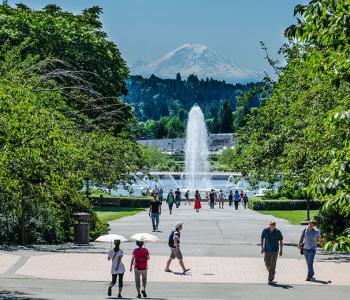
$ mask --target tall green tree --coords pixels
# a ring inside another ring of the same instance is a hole
[[[229,99],[228,101],[227,99],[223,104],[220,111],[219,116],[219,129],[220,133],[232,133],[233,131],[233,121],[232,110]]]
[[[113,127],[118,131],[126,126],[132,116],[130,107],[121,102],[118,97],[126,95],[127,89],[125,81],[128,77],[128,68],[117,47],[112,41],[108,39],[106,33],[102,31],[102,24],[99,20],[102,10],[96,6],[85,10],[80,14],[75,14],[65,11],[55,5],[49,5],[41,10],[33,10],[23,4],[18,4],[16,8],[6,5],[0,5],[1,24],[0,29],[0,46],[15,47],[26,41],[26,46],[22,51],[22,56],[37,55],[43,60],[50,57],[55,69],[71,69],[72,74],[76,74],[81,83],[85,82],[84,90],[89,97],[76,99],[75,95],[68,88],[64,91],[68,96],[67,103],[74,108],[80,108],[88,117],[93,119],[101,126],[108,128]],[[56,80],[63,84],[66,79],[58,73]],[[73,81],[73,76],[69,79]]]
[[[268,82],[269,96],[262,103],[261,108],[252,110],[247,119],[247,123],[240,131],[240,141],[234,149],[234,167],[256,181],[262,178],[272,183],[276,180],[281,180],[281,193],[288,197],[313,197],[325,200],[325,204],[318,216],[319,226],[328,242],[325,249],[350,250],[350,225],[348,221],[350,215],[349,176],[350,172],[349,167],[348,147],[350,138],[348,127],[350,98],[349,61],[350,38],[349,31],[350,0],[329,1],[323,0],[312,0],[308,5],[298,5],[295,9],[295,15],[299,16],[298,23],[289,27],[285,33],[290,42],[280,50],[288,63],[285,67],[279,68],[279,77],[276,82]]]

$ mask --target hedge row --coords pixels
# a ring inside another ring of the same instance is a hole
[[[114,197],[91,197],[92,204],[95,206],[99,206],[104,207],[104,206],[113,207],[136,208],[146,208],[150,206],[150,204],[151,198],[147,197],[128,197],[124,196],[120,197]]]
[[[251,200],[253,201],[249,201],[248,206],[250,209],[257,210],[306,210],[307,208],[307,200]],[[317,210],[321,208],[323,203],[324,202],[322,202],[318,200],[309,200],[309,208],[312,210]]]

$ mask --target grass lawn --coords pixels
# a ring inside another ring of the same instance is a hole
[[[107,207],[96,207],[93,209],[97,214],[98,218],[102,220],[103,221],[107,222],[118,219],[123,218],[121,217],[131,216],[143,211],[145,210],[141,208],[127,208]]]
[[[296,224],[300,224],[300,222],[305,221],[307,212],[303,210],[292,210],[290,211],[257,211],[260,213],[267,215],[271,215],[278,218],[281,218],[289,220],[291,223]],[[311,219],[315,216],[318,211],[319,210],[310,210],[310,217]]]

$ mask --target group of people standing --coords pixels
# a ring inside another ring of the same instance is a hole
[[[232,190],[231,189],[227,198],[225,194],[221,189],[219,193],[217,193],[213,188],[209,194],[207,192],[206,196],[208,200],[210,208],[213,209],[215,208],[215,203],[219,202],[219,208],[223,209],[225,200],[228,198],[228,202],[229,206],[231,208],[233,203],[235,208],[237,211],[240,203],[241,203],[246,210],[248,203],[249,200],[247,194],[242,191],[239,193],[237,189],[234,194]]]
[[[239,193],[237,189],[234,194],[231,189],[227,197],[222,189],[217,193],[213,188],[209,193],[207,192],[205,196],[210,208],[214,209],[217,202],[219,205],[219,209],[223,209],[225,201],[228,199],[228,204],[231,208],[233,204],[236,210],[238,209],[240,202],[245,209],[246,209],[249,200],[247,194],[242,191]],[[150,206],[149,215],[152,221],[153,232],[158,231],[159,221],[159,217],[161,214],[164,197],[164,192],[162,188],[155,186],[151,193],[152,197],[151,205]],[[172,213],[174,203],[178,209],[183,201],[182,194],[179,188],[177,188],[174,193],[172,188],[167,195],[165,202],[168,204],[170,216]],[[194,208],[197,213],[202,207],[202,201],[200,192],[196,189],[194,196]],[[190,199],[190,192],[191,191],[187,190],[184,195],[185,196],[184,200],[185,204],[191,204]]]

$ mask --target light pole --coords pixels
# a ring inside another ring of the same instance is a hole
[[[311,200],[307,199],[306,198],[307,202],[307,217],[306,221],[310,221],[310,205],[309,201]]]
[[[24,245],[25,245],[26,241],[26,228],[29,224],[29,222],[27,219],[27,213],[26,215],[27,209],[27,205],[29,201],[29,197],[27,196],[23,196],[22,199],[21,206],[22,210],[21,219],[21,244]]]

